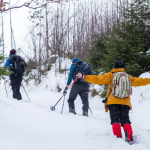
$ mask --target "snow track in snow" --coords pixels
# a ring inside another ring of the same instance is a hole
[[[32,97],[32,101],[28,103],[23,100],[19,101],[1,96],[0,103],[0,121],[1,119],[0,128],[0,150],[11,150],[9,149],[18,150],[47,150],[51,149],[58,150],[84,150],[82,149],[90,150],[92,149],[97,150],[101,149],[105,150],[121,150],[119,149],[126,150],[149,150],[150,148],[149,144],[150,136],[147,131],[141,135],[137,135],[137,141],[135,145],[130,145],[124,142],[124,139],[118,139],[114,137],[112,131],[109,118],[109,114],[104,112],[103,106],[101,103],[101,101],[95,98],[90,102],[93,113],[92,115],[89,111],[89,117],[85,117],[81,115],[82,113],[82,107],[80,98],[78,97],[76,101],[76,110],[79,115],[76,115],[68,113],[68,107],[67,102],[65,102],[64,111],[62,115],[61,112],[62,100],[56,108],[56,111],[50,111],[49,107],[57,102],[57,100],[60,96],[60,94],[49,93],[45,92],[39,93],[30,93],[30,97]],[[50,95],[53,100],[49,100],[48,95]],[[39,99],[42,97],[46,97],[47,94],[47,99]],[[25,97],[24,93],[22,97]]]
[[[33,85],[25,87],[31,101],[32,102],[28,102],[28,99],[23,89],[21,87],[21,91],[23,99],[22,101],[18,101],[12,98],[12,92],[10,88],[11,87],[7,87],[8,93],[8,99],[6,96],[4,85],[5,84],[1,84],[0,87],[1,91],[0,92],[1,97],[0,100],[0,150],[67,150],[111,150],[150,150],[150,106],[150,92],[147,90],[150,89],[150,85],[142,87],[133,88],[133,94],[131,98],[132,108],[132,114],[130,111],[130,117],[132,124],[135,143],[134,145],[130,145],[124,141],[124,132],[122,128],[122,132],[123,138],[119,139],[113,136],[112,129],[110,124],[110,120],[109,113],[105,113],[103,103],[102,105],[101,99],[97,96],[93,98],[89,97],[89,101],[91,110],[92,110],[93,114],[89,111],[89,117],[82,116],[82,103],[80,97],[77,97],[75,104],[77,115],[72,114],[68,113],[68,106],[67,102],[69,91],[67,94],[64,107],[63,114],[61,114],[63,99],[57,104],[55,112],[50,110],[50,106],[54,106],[59,99],[62,95],[62,93],[53,92],[48,89],[44,91],[40,89],[40,85],[37,89]],[[142,92],[144,98],[142,98],[140,92]],[[46,85],[48,80],[45,80]],[[46,86],[42,83],[44,88]],[[31,87],[33,89],[30,91]]]

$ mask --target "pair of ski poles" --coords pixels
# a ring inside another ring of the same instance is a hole
[[[60,99],[59,99],[55,105],[50,107],[51,111],[55,111],[56,104],[57,105],[60,101],[60,100],[64,97],[62,108],[61,115],[63,111],[63,109],[65,98],[66,93],[64,93]],[[70,86],[70,88],[71,88],[73,84],[77,81],[77,77]]]
[[[57,105],[60,101],[64,96],[63,102],[61,114],[62,114],[64,105],[65,97],[66,93],[64,93],[60,99],[59,99],[55,105],[50,107],[51,111],[55,111],[56,104]],[[70,88],[71,88],[73,84],[77,81],[77,77],[72,83],[70,86]],[[90,108],[89,106],[89,109],[91,112],[93,114]]]
[[[31,102],[27,93],[24,86],[22,85],[21,85],[23,88],[30,102]],[[8,97],[6,86],[6,82],[9,80],[7,80],[3,83],[5,84],[6,96]]]

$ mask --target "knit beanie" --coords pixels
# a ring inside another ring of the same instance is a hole
[[[119,61],[117,61],[114,66],[114,68],[125,68],[125,66],[123,62]]]
[[[15,54],[16,54],[16,50],[15,49],[11,49],[13,50],[10,50],[10,55]]]

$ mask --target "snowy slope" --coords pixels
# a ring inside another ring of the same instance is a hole
[[[62,95],[62,92],[51,91],[51,87],[44,90],[44,88],[48,81],[45,79],[42,84],[44,86],[40,86],[35,89],[35,86],[31,85],[25,86],[26,89],[31,100],[30,103],[22,87],[21,92],[23,97],[23,101],[18,101],[13,99],[11,90],[7,85],[8,94],[8,98],[6,97],[4,84],[2,83],[0,86],[1,91],[0,92],[1,97],[0,100],[0,150],[67,150],[100,150],[121,150],[150,150],[150,108],[149,110],[150,102],[150,85],[142,87],[133,88],[132,103],[132,114],[130,111],[130,117],[132,124],[133,129],[134,137],[136,144],[132,145],[131,146],[124,142],[124,134],[122,129],[123,139],[118,139],[115,137],[113,135],[110,123],[109,113],[105,113],[103,105],[101,102],[102,99],[97,96],[93,98],[89,96],[90,106],[93,114],[89,113],[89,117],[82,117],[82,106],[80,98],[78,96],[75,102],[77,115],[69,114],[68,111],[67,99],[69,94],[66,95],[63,114],[61,114],[62,104],[62,99],[57,106],[55,111],[51,111],[49,107],[54,105]],[[140,76],[143,77],[149,77],[150,73],[145,73]],[[53,84],[57,80],[53,78],[53,82],[51,81]],[[51,71],[50,76],[55,72]],[[32,91],[30,87],[30,86],[32,86]],[[65,81],[63,84],[65,85]],[[141,95],[143,91],[143,95]]]

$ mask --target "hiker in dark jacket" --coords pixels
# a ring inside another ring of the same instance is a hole
[[[21,81],[22,83],[22,77],[25,75],[22,73],[16,73],[14,69],[11,69],[15,66],[12,65],[12,59],[14,55],[15,57],[16,51],[17,50],[13,49],[11,51],[10,49],[10,54],[8,59],[6,60],[5,67],[11,71],[11,73],[9,75],[11,83],[11,85],[13,93],[13,98],[19,100],[23,99],[22,98],[20,91]],[[19,56],[17,57],[20,57],[22,59],[22,63],[23,67],[27,68],[27,65],[25,61]]]
[[[69,112],[72,113],[76,114],[75,109],[74,101],[79,93],[80,96],[82,101],[83,107],[82,106],[83,114],[83,115],[88,117],[88,113],[89,103],[88,99],[89,87],[89,83],[83,80],[77,80],[73,85],[71,90],[70,93],[68,101],[69,108]],[[70,84],[72,79],[75,80],[77,74],[78,73],[74,71],[74,68],[75,64],[79,62],[80,60],[78,58],[74,58],[71,65],[68,79],[67,84],[65,90],[67,90]]]

